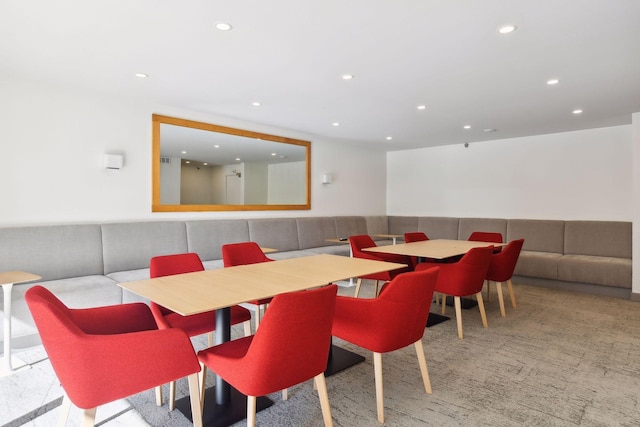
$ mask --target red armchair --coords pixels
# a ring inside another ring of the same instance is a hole
[[[198,373],[201,369],[188,335],[178,329],[158,330],[152,314],[146,304],[138,303],[82,309],[70,309],[43,286],[35,286],[26,292],[25,297],[53,368],[65,392],[59,425],[66,425],[71,403],[84,410],[84,425],[94,425],[96,410],[98,406],[150,389],[164,383],[188,376],[194,425],[202,426],[199,397]]]
[[[418,271],[436,266],[440,266],[440,271],[436,285],[435,291],[443,294],[442,305],[442,314],[445,314],[445,309],[446,305],[444,295],[450,295],[454,297],[454,302],[456,314],[458,333],[459,338],[463,338],[461,307],[461,297],[475,295],[476,297],[482,320],[483,326],[488,327],[484,305],[481,293],[488,269],[490,264],[494,246],[488,246],[486,247],[474,248],[468,251],[458,262],[441,264],[426,262],[418,264],[415,271]]]
[[[274,261],[264,254],[262,250],[256,242],[240,242],[242,243],[227,244],[222,246],[222,255],[224,267],[253,264],[257,263]],[[251,304],[256,306],[255,310],[256,314],[255,321],[256,331],[258,327],[262,316],[262,311],[266,310],[267,306],[271,301],[271,297],[266,299],[256,300],[247,302],[247,304]]]
[[[477,231],[471,233],[468,240],[471,241],[489,242],[496,243],[502,243],[503,241],[501,233],[495,232],[485,232]]]
[[[404,239],[406,243],[409,243],[421,241],[425,241],[429,240],[428,236],[422,232],[408,232],[404,234]],[[417,257],[410,257],[411,263],[412,263],[412,267],[414,270],[419,261]]]
[[[324,374],[326,368],[331,340],[331,328],[334,312],[337,289],[337,285],[330,285],[319,289],[281,294],[274,297],[264,317],[262,324],[253,336],[241,338],[212,347],[198,353],[198,359],[204,364],[203,377],[209,368],[247,397],[247,426],[255,426],[256,397],[261,396],[287,388],[313,378],[318,389],[325,427],[331,426],[332,422]]]
[[[356,236],[350,236],[349,240],[353,257],[382,261],[401,263],[407,265],[407,267],[391,271],[362,276],[358,278],[354,296],[358,297],[362,281],[364,279],[374,280],[375,284],[374,295],[377,296],[378,292],[378,281],[386,282],[391,280],[399,274],[412,271],[412,263],[410,257],[402,255],[388,254],[364,251],[363,249],[377,246],[369,235],[358,235]]]
[[[213,346],[213,333],[216,323],[216,318],[215,310],[188,316],[183,316],[151,301],[150,306],[156,322],[160,329],[178,328],[182,330],[190,337],[208,333],[208,345]],[[150,277],[153,278],[205,270],[197,253],[185,253],[181,254],[168,255],[153,257],[150,261]],[[250,324],[251,314],[247,309],[235,305],[231,310],[231,325],[244,323],[244,331],[247,336],[251,334]],[[169,386],[170,393],[169,402],[170,411],[175,408],[175,382],[171,382]],[[162,390],[159,386],[156,390],[156,399],[158,407],[162,405]]]
[[[432,393],[422,342],[439,268],[431,269],[397,275],[393,280],[384,286],[377,298],[371,299],[361,299],[337,296],[333,327],[333,335],[369,350],[373,351],[378,421],[384,423],[384,405],[382,367],[382,353],[386,353],[414,344],[420,367],[426,393]]]
[[[497,289],[501,313],[502,317],[506,317],[502,289],[502,283],[507,282],[510,298],[513,308],[516,308],[516,302],[511,279],[525,239],[519,239],[512,241],[498,253],[492,254],[491,262],[486,276],[487,284],[487,296],[490,292],[490,285],[491,281],[496,282]]]

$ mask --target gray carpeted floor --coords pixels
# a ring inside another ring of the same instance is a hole
[[[432,396],[424,393],[413,346],[383,356],[386,426],[640,426],[640,304],[618,299],[527,286],[515,285],[518,309],[507,306],[507,318],[500,318],[496,295],[486,304],[489,328],[483,329],[477,307],[463,311],[465,340],[457,339],[455,318],[426,330],[423,341],[433,389]],[[17,355],[32,364],[32,368],[0,380],[0,426],[54,426],[61,392],[41,347]],[[327,383],[334,424],[338,426],[376,426],[374,381],[371,353],[335,339],[335,343],[366,356],[365,362],[328,378]],[[177,411],[169,412],[166,405],[157,408],[152,391],[148,391],[98,410],[99,422],[108,427],[140,425],[167,426],[187,426],[191,424]],[[289,400],[283,401],[279,392],[270,396],[276,403],[258,414],[258,424],[268,426],[322,426],[320,406],[311,384],[307,382],[289,390]],[[178,396],[187,395],[186,379],[178,382]],[[79,425],[79,413],[74,410],[69,425]],[[363,286],[363,296],[370,296],[373,286]],[[340,294],[352,295],[353,288],[341,288]],[[197,339],[194,346],[201,349],[207,340]],[[453,309],[448,306],[448,314],[453,316]]]

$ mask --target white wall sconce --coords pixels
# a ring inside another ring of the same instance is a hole
[[[322,184],[331,184],[332,182],[332,175],[327,173],[323,174],[322,173],[321,180]]]
[[[124,162],[124,156],[119,154],[104,154],[104,168],[108,170],[118,170],[122,169]]]

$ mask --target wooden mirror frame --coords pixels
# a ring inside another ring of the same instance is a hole
[[[311,187],[310,183],[311,169],[311,142],[222,126],[189,120],[153,114],[152,119],[152,212],[184,212],[207,211],[248,211],[271,210],[311,210]],[[306,204],[271,204],[249,205],[191,204],[161,204],[160,177],[161,138],[160,133],[161,124],[167,124],[221,133],[260,139],[281,143],[297,145],[305,147],[306,155],[305,159],[306,165]]]

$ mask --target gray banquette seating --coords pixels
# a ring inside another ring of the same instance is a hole
[[[116,285],[121,282],[149,278],[149,258],[159,255],[187,252],[197,252],[207,269],[222,268],[221,249],[222,244],[252,240],[264,247],[278,249],[270,257],[278,259],[322,253],[349,256],[348,243],[333,244],[326,239],[361,234],[402,234],[408,231],[424,231],[430,238],[467,239],[472,231],[499,231],[507,241],[519,238],[525,238],[524,248],[516,268],[515,283],[549,286],[629,298],[631,290],[631,223],[603,221],[565,221],[475,218],[382,216],[339,216],[331,217],[153,221],[95,224],[79,224],[0,228],[0,271],[22,270],[42,276],[42,284],[50,289],[71,307],[85,307],[135,301],[140,299]],[[34,283],[15,286],[13,290],[13,337],[35,335],[35,328],[22,296]],[[391,243],[382,239],[379,244]]]

